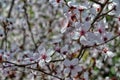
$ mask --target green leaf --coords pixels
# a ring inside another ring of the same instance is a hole
[[[108,15],[106,15],[106,20],[108,21],[112,21],[112,17]]]
[[[115,68],[113,67],[112,66],[110,70],[111,74],[115,75],[113,74],[116,74]]]
[[[31,7],[29,11],[28,11],[31,18],[35,17],[34,16],[34,12]]]

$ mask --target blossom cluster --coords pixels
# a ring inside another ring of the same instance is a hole
[[[24,80],[22,79],[29,80],[119,80],[120,78],[120,67],[119,69],[120,64],[119,51],[120,21],[120,1],[118,0],[1,0],[0,3],[0,61],[0,80],[5,80],[9,79],[16,80]]]

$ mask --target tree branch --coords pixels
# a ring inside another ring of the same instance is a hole
[[[25,67],[29,64],[22,65],[24,64],[20,65],[22,64],[18,64],[11,62],[7,61],[3,61],[2,63],[6,63],[13,64],[15,66],[23,68],[30,69],[36,71],[38,71],[50,76],[57,78],[61,80],[63,80],[63,79],[57,76],[53,75],[50,73],[48,73],[40,69],[28,67]]]

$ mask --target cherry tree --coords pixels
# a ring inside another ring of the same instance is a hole
[[[120,24],[120,14],[119,16],[120,11],[119,7],[120,7],[120,0],[1,0],[0,3],[0,61],[0,80],[40,80],[120,80],[120,61],[119,54],[120,56],[119,48]]]

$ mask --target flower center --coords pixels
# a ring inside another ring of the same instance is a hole
[[[71,17],[72,22],[73,21],[74,21],[78,20],[76,19],[76,15],[74,13]]]
[[[58,51],[60,54],[60,48],[57,48],[55,49],[57,53]]]
[[[64,50],[63,55],[66,55],[67,51],[65,51]]]
[[[98,29],[99,33],[102,33],[102,30],[100,29]]]
[[[0,53],[0,62],[2,62],[2,55]]]
[[[83,30],[81,30],[80,33],[81,37],[83,35],[85,35],[85,31]]]
[[[103,49],[104,53],[107,53],[108,49],[105,48]]]
[[[106,37],[104,37],[103,40],[106,41],[109,39]]]
[[[44,53],[42,56],[42,59],[46,60],[47,57]]]
[[[81,12],[85,10],[83,8],[79,8],[80,13]]]
[[[59,1],[61,0],[56,0],[57,3],[61,2]]]
[[[70,65],[70,68],[71,70],[75,68],[74,67],[73,65]]]

